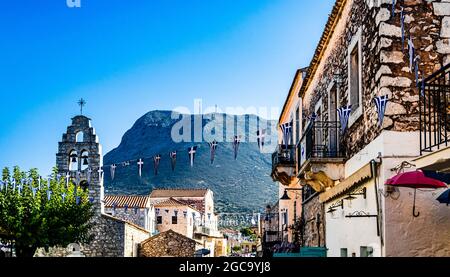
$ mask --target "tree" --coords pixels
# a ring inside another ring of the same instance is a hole
[[[2,171],[2,182],[0,186],[0,241],[14,243],[17,257],[32,257],[38,248],[43,248],[48,251],[49,247],[65,247],[70,243],[89,243],[93,238],[89,231],[92,226],[91,219],[94,214],[91,203],[88,199],[88,192],[78,188],[71,182],[67,185],[65,178],[57,178],[57,169],[54,168],[50,179],[45,180],[40,177],[36,169],[32,169],[28,172],[23,172],[16,166],[13,170],[12,177],[8,167]]]

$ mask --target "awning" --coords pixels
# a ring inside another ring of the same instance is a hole
[[[372,178],[371,164],[369,163],[363,167],[355,173],[346,179],[327,191],[323,192],[319,197],[319,201],[322,203],[327,202],[339,196],[344,194],[355,187]]]

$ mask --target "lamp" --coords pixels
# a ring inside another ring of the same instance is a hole
[[[349,193],[347,197],[345,198],[344,199],[344,200],[348,200],[350,201],[356,199],[355,195],[356,196],[359,195],[363,195],[364,199],[366,199],[367,195],[367,190],[365,187],[360,190],[361,191]]]
[[[280,199],[281,200],[291,200],[291,199],[288,195],[288,191],[301,191],[304,189],[300,188],[286,188],[283,195]]]

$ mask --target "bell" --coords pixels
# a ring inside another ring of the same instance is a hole
[[[72,161],[71,159],[72,163],[73,163],[77,162],[77,156],[75,155],[70,156],[72,157]]]
[[[87,157],[83,157],[83,165],[89,165],[88,160],[88,158]]]

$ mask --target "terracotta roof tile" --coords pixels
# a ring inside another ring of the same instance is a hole
[[[170,199],[163,200],[159,202],[154,205],[156,207],[188,207],[195,210],[199,211],[197,208],[192,206],[185,202],[181,200],[179,200],[172,198],[168,198]]]
[[[104,199],[105,207],[112,208],[115,202],[117,208],[123,208],[126,204],[130,208],[138,207],[140,208],[144,208],[148,207],[149,197],[150,196],[139,196],[119,195],[106,195]]]

